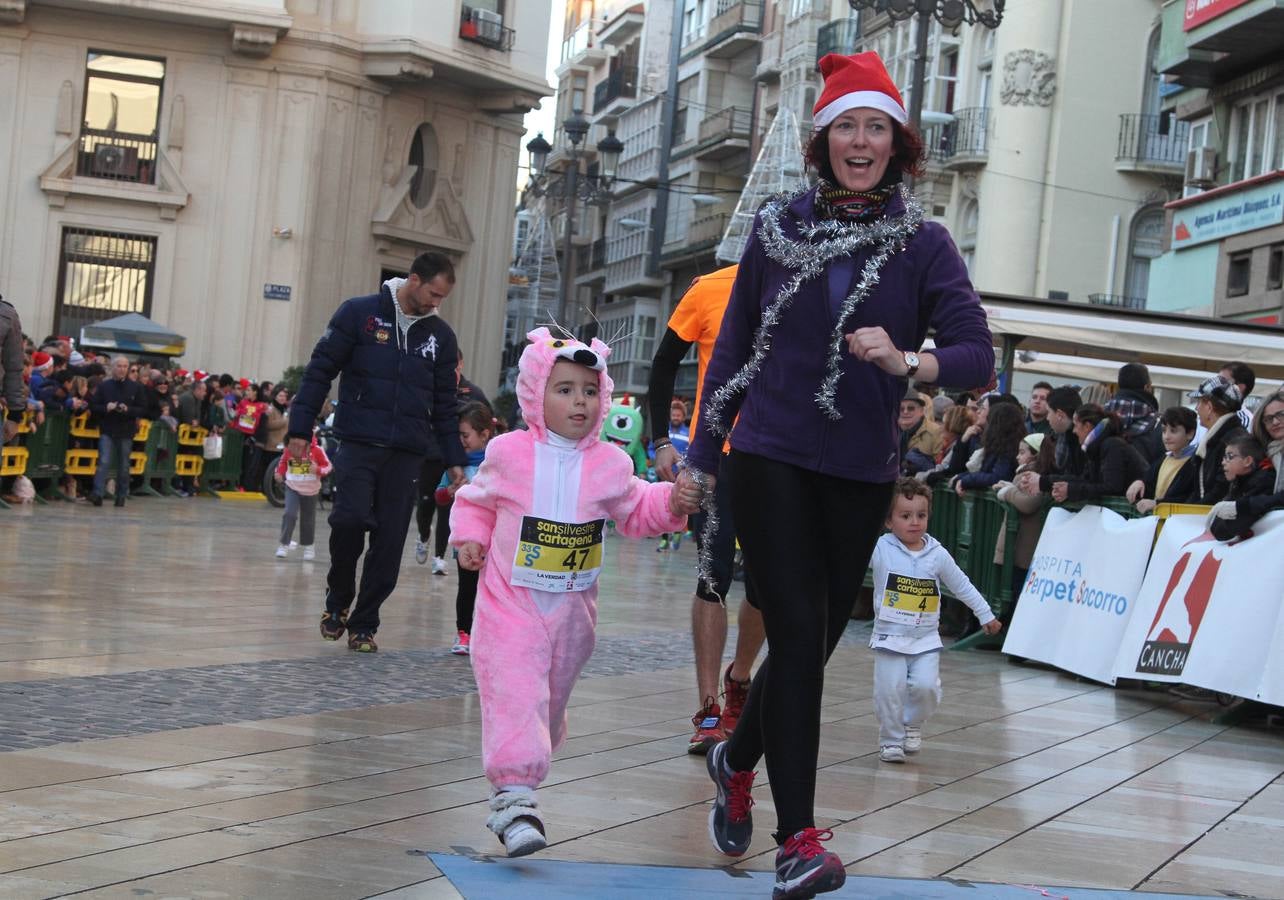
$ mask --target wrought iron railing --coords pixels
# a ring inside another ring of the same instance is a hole
[[[1179,167],[1184,166],[1189,142],[1189,122],[1177,121],[1174,117],[1146,114],[1122,114],[1120,118],[1116,157],[1118,161],[1128,160],[1136,163],[1163,164]]]
[[[638,71],[637,67],[623,67],[610,73],[608,78],[596,85],[594,92],[594,113],[598,112],[613,100],[620,98],[635,98],[637,94],[637,87]]]
[[[1114,294],[1097,293],[1088,295],[1089,304],[1139,310],[1144,310],[1146,306],[1146,298],[1142,297]]]
[[[698,132],[698,140],[703,141],[715,139],[724,139],[739,136],[748,138],[751,129],[752,111],[747,108],[731,106],[707,116],[701,121]]]
[[[461,18],[459,32],[460,38],[501,51],[510,51],[515,43],[515,30],[504,26],[502,18],[483,10],[476,10],[464,4],[461,9]]]
[[[949,160],[959,156],[984,157],[988,152],[988,108],[981,107],[956,110],[953,114],[955,120],[943,126],[939,147],[939,153],[943,159]]]
[[[157,140],[155,136],[142,136],[86,127],[82,129],[76,167],[76,175],[133,183],[154,184],[156,173]]]

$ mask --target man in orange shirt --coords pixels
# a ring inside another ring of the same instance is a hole
[[[715,493],[719,523],[719,532],[712,537],[712,585],[698,578],[691,613],[700,708],[692,720],[696,729],[687,749],[692,753],[706,753],[712,746],[728,737],[735,727],[748,694],[752,666],[765,639],[761,613],[754,603],[750,580],[746,576],[746,601],[739,607],[736,655],[729,667],[721,673],[728,621],[725,599],[731,584],[735,547],[734,532],[726,474],[727,458],[725,447]],[[698,345],[697,393],[689,432],[694,436],[699,421],[700,389],[739,266],[732,265],[695,279],[672,313],[652,364],[648,393],[656,472],[661,479],[673,481],[681,459],[668,437],[669,411],[678,367],[693,343]],[[703,515],[691,518],[698,542],[702,539]],[[718,682],[721,674],[724,704],[718,704]]]

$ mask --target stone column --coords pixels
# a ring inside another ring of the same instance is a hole
[[[981,170],[978,186],[979,216],[975,281],[982,290],[1031,295],[1036,292],[1044,187],[1054,118],[1058,48],[1060,37],[1062,4],[1042,3],[1010,3],[996,35],[995,60],[998,96],[994,98],[986,125],[989,149],[987,166]]]

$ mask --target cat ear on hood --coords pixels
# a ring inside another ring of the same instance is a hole
[[[526,337],[530,342],[535,343],[544,340],[551,339],[552,335],[547,327],[542,326],[527,333]]]
[[[611,349],[608,345],[594,337],[589,344],[590,349],[593,351],[604,361],[608,359],[611,353]]]

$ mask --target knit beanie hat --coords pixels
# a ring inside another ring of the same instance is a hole
[[[855,108],[872,108],[884,112],[898,123],[905,124],[909,118],[901,95],[877,53],[871,51],[848,56],[831,53],[823,57],[818,64],[824,79],[824,87],[814,107],[813,126],[818,130],[832,123],[842,113]]]

